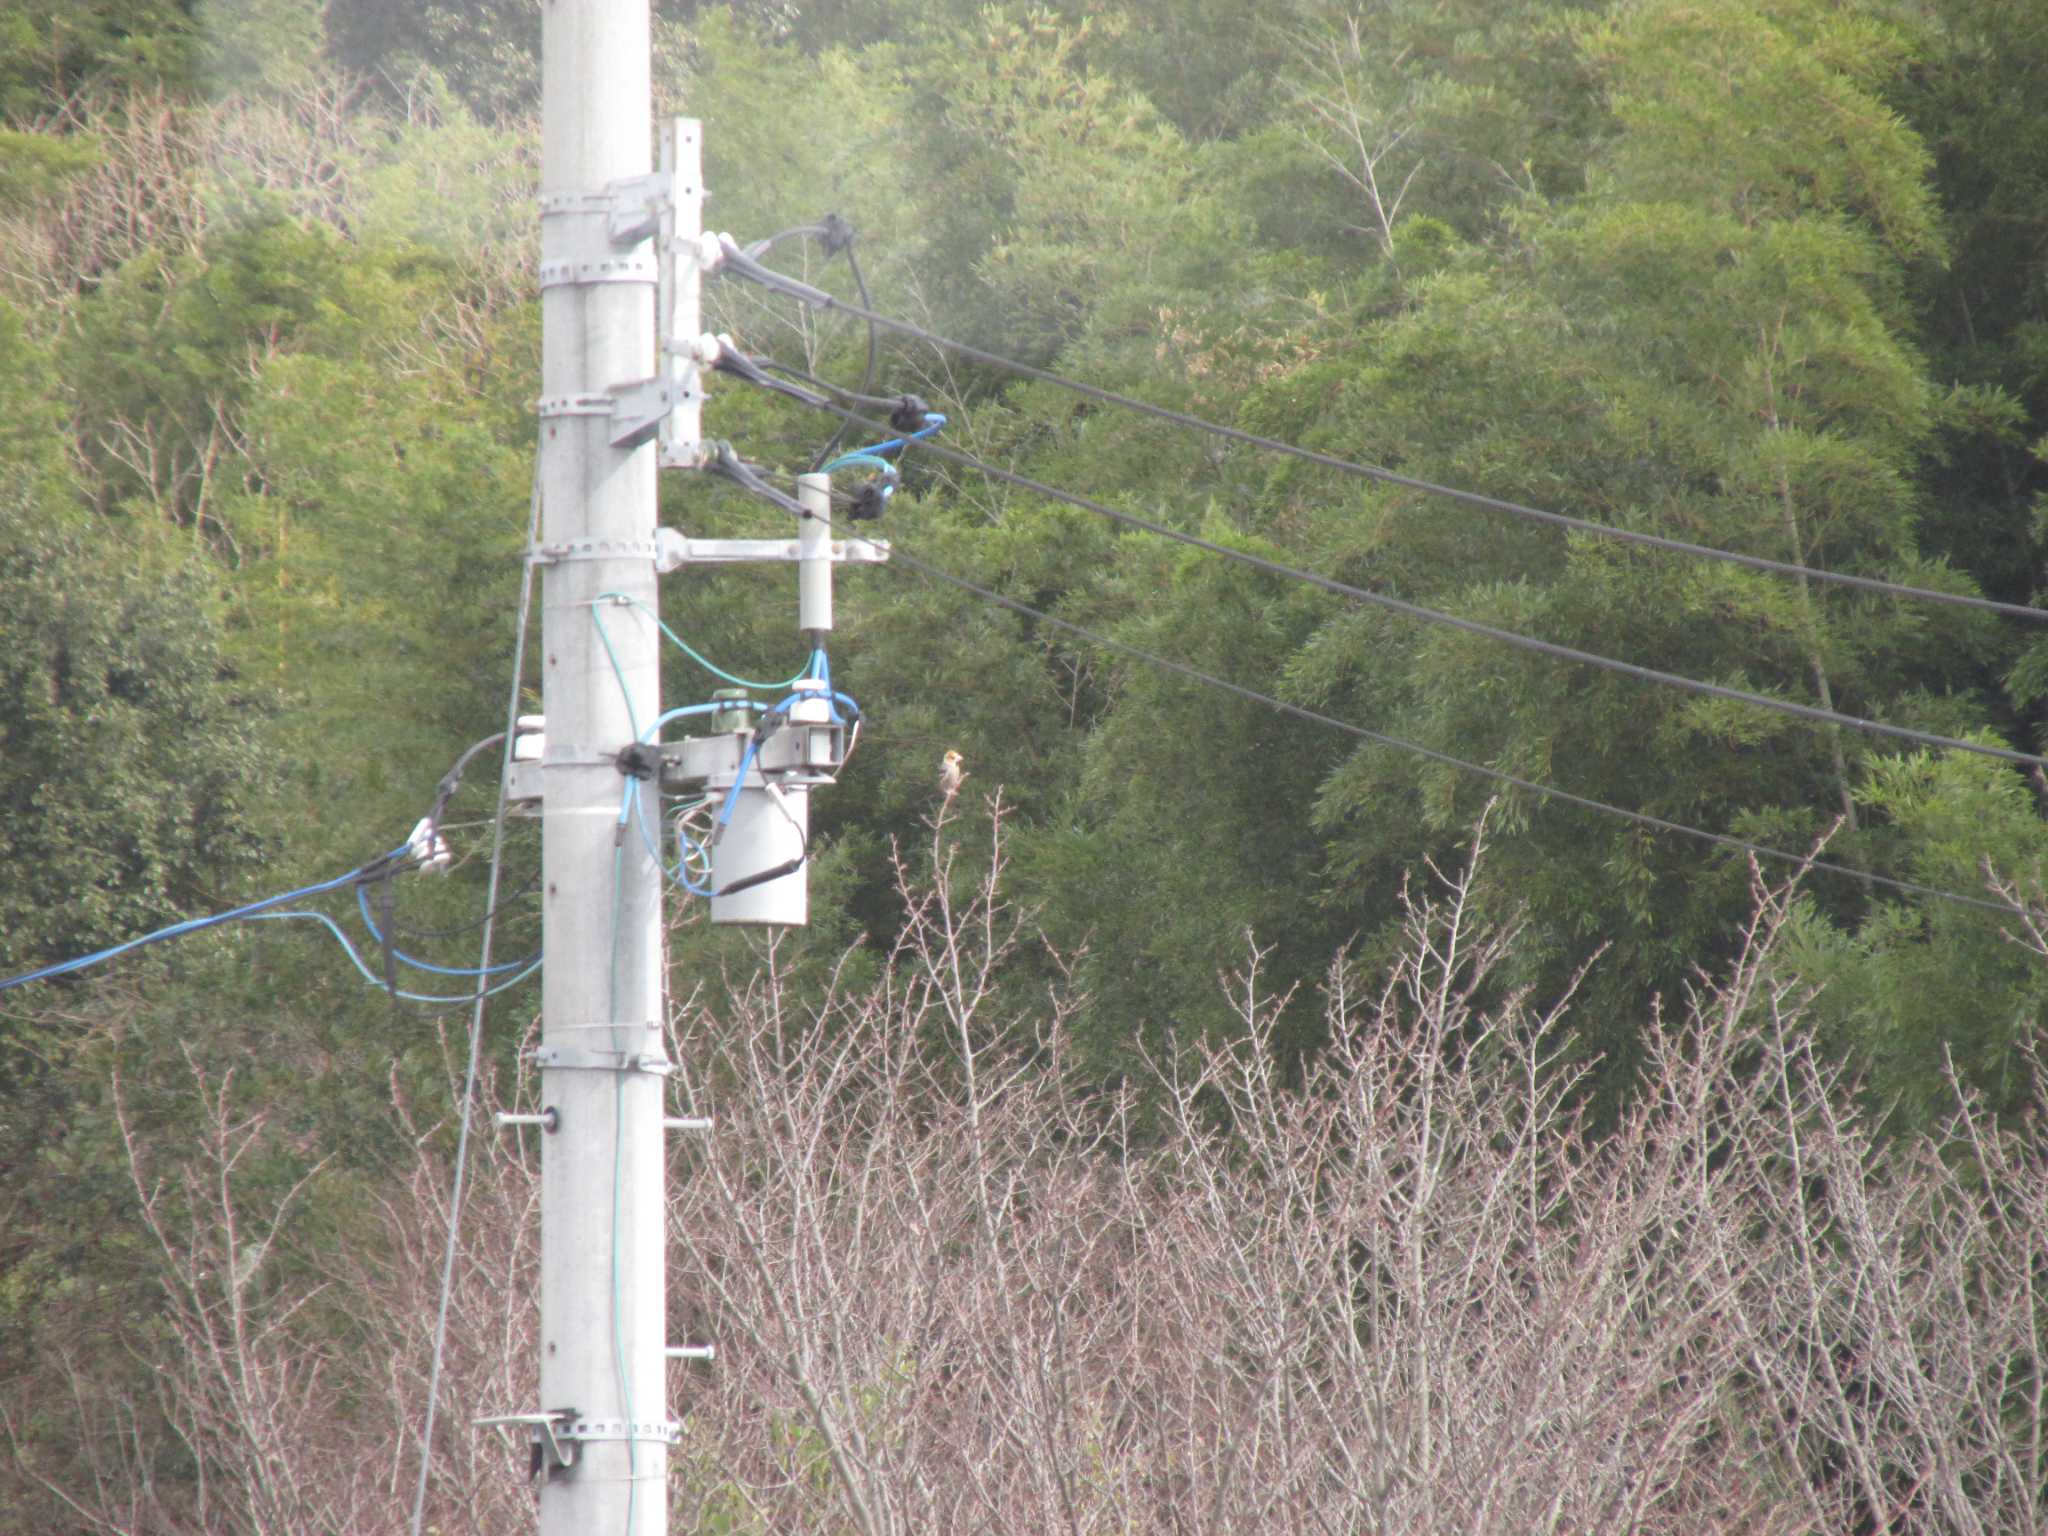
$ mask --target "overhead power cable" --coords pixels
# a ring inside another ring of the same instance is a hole
[[[2013,905],[1862,870],[1811,855],[1802,855],[1597,800],[1367,728],[1282,699],[1097,632],[1000,593],[918,558],[892,539],[889,566],[912,570],[1006,609],[1068,633],[1087,642],[1304,721],[1315,724],[1588,811],[1617,818],[1645,828],[1739,850],[1754,857],[1849,878],[1862,884],[2009,915]],[[763,479],[761,472],[739,460],[727,446],[722,469],[748,491],[798,516],[817,515]]]
[[[1615,526],[1432,482],[1379,466],[1361,463],[1220,423],[1077,380],[985,350],[845,300],[767,267],[725,238],[724,268],[816,308],[837,310],[877,326],[1025,378],[1046,383],[1096,402],[1132,410],[1179,426],[1358,477],[1501,514],[1560,527],[1586,535],[1797,578],[2039,622],[2048,620],[2048,610],[1762,557]]]
[[[995,466],[930,440],[919,440],[916,448],[1018,487],[1129,526],[1283,578],[1299,581],[1371,606],[1557,659],[1582,664],[1697,695],[1745,704],[1802,719],[1929,746],[1975,754],[2030,767],[2048,768],[2048,758],[2014,749],[1932,733],[1664,671],[1564,645],[1434,609],[1212,541]],[[880,425],[836,406],[822,407],[878,430]]]
[[[864,309],[871,304],[871,297],[855,248],[857,237],[854,227],[838,213],[827,213],[819,222],[785,230],[748,246],[744,254],[756,263],[779,243],[790,238],[816,239],[827,256],[844,255],[861,302],[854,308]],[[879,361],[878,322],[870,318],[866,325],[866,354],[861,391],[872,389]],[[847,426],[843,422],[813,460],[812,469],[815,473],[834,453]]]
[[[1902,893],[2005,914],[2015,911],[2011,904],[1874,873],[1813,856],[1799,854],[1618,806],[1382,733],[1271,695],[1068,621],[926,562],[892,542],[890,565],[910,570],[1100,647],[1295,718],[1324,727],[1591,812],[1617,818],[1651,830],[1707,842],[1778,863],[1816,870]]]

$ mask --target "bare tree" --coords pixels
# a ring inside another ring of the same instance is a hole
[[[1766,893],[1737,960],[1650,1039],[1640,1092],[1618,1124],[1594,1135],[1560,1031],[1563,1002],[1537,1013],[1518,995],[1484,1007],[1517,935],[1474,925],[1469,870],[1413,896],[1401,959],[1370,985],[1341,957],[1325,983],[1330,1044],[1287,1086],[1256,955],[1231,985],[1242,1031],[1161,1061],[1152,1105],[1077,1082],[1064,1038],[1067,1000],[1025,1018],[994,1011],[1003,963],[1025,936],[994,875],[957,903],[943,845],[930,886],[904,885],[910,920],[876,991],[802,1006],[765,980],[683,1032],[722,1127],[676,1195],[682,1299],[724,1342],[718,1369],[690,1380],[683,1498],[700,1519],[781,1531],[1356,1531],[2035,1529],[2042,1520],[2035,1280],[2048,1262],[2048,1218],[2019,1164],[2027,1152],[1964,1101],[1944,1138],[1900,1148],[1878,1142],[1799,1026],[1800,990],[1771,967],[1785,898]]]
[[[112,1104],[158,1295],[153,1314],[107,1316],[97,1341],[83,1329],[50,1338],[32,1391],[10,1392],[0,1411],[17,1481],[75,1529],[139,1536],[295,1536],[316,1532],[395,1533],[407,1530],[437,1309],[449,1182],[443,1125],[420,1122],[392,1076],[393,1127],[404,1149],[393,1185],[374,1193],[347,1246],[315,1248],[291,1234],[295,1214],[333,1172],[323,1159],[278,1184],[277,1166],[300,1161],[261,1112],[240,1110],[232,1076],[217,1080],[190,1061],[196,1127],[150,1129],[130,1111],[121,1077],[113,1078]],[[430,1470],[430,1525],[442,1535],[524,1530],[532,1517],[523,1464],[470,1420],[528,1406],[534,1394],[538,1168],[531,1146],[479,1137],[451,1306],[444,1413]],[[482,1114],[500,1101],[486,1078]]]
[[[1589,1120],[1564,997],[1539,1006],[1504,981],[1518,932],[1475,918],[1472,869],[1429,875],[1409,895],[1400,952],[1379,972],[1339,955],[1322,983],[1328,1042],[1305,1062],[1285,1063],[1259,950],[1227,981],[1238,1027],[1158,1059],[1149,1084],[1090,1082],[1067,1039],[1079,998],[1061,961],[1020,966],[1033,927],[1002,895],[1001,816],[978,874],[960,854],[955,816],[897,874],[907,920],[871,982],[797,991],[776,956],[722,996],[693,999],[674,1021],[688,1110],[716,1112],[717,1134],[678,1144],[671,1193],[675,1334],[718,1343],[717,1363],[679,1368],[671,1387],[678,1528],[758,1533],[1137,1532],[2020,1532],[2048,1523],[2048,1359],[2043,1358],[2048,1196],[2036,1134],[1996,1124],[1963,1090],[1938,1135],[1884,1141],[1802,1023],[1803,990],[1774,961],[1790,893],[1764,889],[1733,961],[1650,1027],[1636,1095],[1610,1122]],[[445,1219],[446,1140],[393,1094],[411,1158],[347,1253],[288,1252],[291,1209],[333,1175],[313,1169],[259,1200],[244,1176],[269,1129],[202,1076],[200,1144],[172,1159],[124,1117],[136,1193],[164,1287],[163,1332],[138,1340],[161,1397],[104,1407],[88,1356],[46,1361],[43,1408],[74,1400],[96,1448],[41,1490],[79,1528],[133,1532],[402,1530],[422,1411]],[[470,1429],[469,1416],[532,1407],[535,1160],[515,1139],[489,1141],[473,1178],[429,1518],[440,1532],[520,1532],[531,1520],[523,1457]],[[164,1432],[182,1444],[199,1486],[152,1481]],[[24,1418],[8,1412],[18,1462],[37,1467]]]

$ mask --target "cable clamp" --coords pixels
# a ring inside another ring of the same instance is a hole
[[[651,743],[634,742],[621,749],[617,755],[615,761],[620,773],[626,777],[638,780],[649,780],[654,777],[661,760],[660,749]]]
[[[609,1051],[589,1051],[553,1046],[536,1046],[530,1055],[534,1065],[544,1070],[583,1070],[617,1072],[644,1072],[657,1077],[665,1077],[675,1072],[675,1064],[659,1054]],[[634,1025],[617,1025],[622,1028],[645,1027]]]
[[[585,286],[620,283],[654,285],[658,282],[658,264],[652,256],[635,253],[588,260],[560,260],[540,263],[538,284],[542,290],[562,286]]]
[[[906,393],[898,396],[892,404],[889,419],[890,425],[901,433],[915,432],[928,425],[927,418],[932,413],[928,404],[923,398],[915,394]]]

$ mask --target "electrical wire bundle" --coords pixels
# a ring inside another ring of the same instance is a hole
[[[744,679],[713,665],[656,619],[663,635],[716,677],[743,688],[786,692],[763,708],[749,700],[721,699],[664,710],[621,757],[623,782],[618,820],[619,842],[630,824],[667,881],[696,897],[726,897],[796,872],[808,858],[808,834],[777,786],[768,781],[763,786],[800,837],[800,852],[792,861],[742,877],[717,890],[712,887],[712,847],[729,826],[740,795],[765,743],[788,722],[791,709],[808,700],[825,700],[832,722],[852,729],[844,761],[850,758],[859,736],[860,712],[855,700],[832,686],[827,652],[818,646],[798,673],[777,684]],[[752,720],[752,734],[737,766],[732,785],[722,794],[706,792],[679,795],[651,818],[643,786],[652,783],[659,801],[660,733],[664,727],[682,719],[743,712]],[[626,686],[598,607],[592,607],[593,618],[622,692]],[[619,602],[644,610],[644,605],[613,592],[597,600]]]
[[[402,875],[447,871],[454,856],[441,830],[442,819],[467,766],[480,753],[503,742],[502,732],[468,748],[441,781],[433,807],[417,824],[405,842],[340,875],[218,913],[174,923],[139,937],[0,981],[0,992],[84,971],[138,949],[242,921],[308,921],[323,925],[365,981],[399,1000],[429,1004],[463,1003],[507,990],[530,977],[542,964],[538,952],[520,960],[460,968],[426,960],[399,948],[399,930],[389,899],[393,882]],[[384,963],[382,974],[372,969],[347,931],[327,912],[293,904],[353,888],[360,917]],[[415,991],[397,984],[398,968],[472,981],[473,991],[451,995]],[[419,937],[444,937],[484,922],[480,919],[455,930],[420,930]],[[384,897],[385,914],[381,922],[370,906],[372,890]]]

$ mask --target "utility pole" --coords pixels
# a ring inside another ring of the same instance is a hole
[[[829,480],[804,476],[796,539],[696,540],[657,525],[657,467],[704,468],[701,377],[721,343],[699,332],[701,281],[720,248],[702,239],[701,133],[687,118],[664,126],[659,170],[650,170],[650,0],[543,0],[541,534],[543,687],[544,729],[537,776],[515,751],[507,797],[542,818],[544,973],[539,1112],[498,1118],[542,1129],[540,1408],[476,1421],[529,1430],[541,1536],[666,1536],[668,1452],[681,1428],[667,1417],[669,1360],[713,1358],[711,1346],[669,1346],[666,1330],[666,1133],[709,1131],[708,1119],[666,1116],[665,1018],[660,797],[665,790],[713,791],[723,805],[707,851],[712,885],[702,888],[714,922],[799,924],[807,920],[808,797],[844,764],[857,709],[824,675],[834,563],[885,561],[885,543],[829,537]],[[813,649],[813,666],[780,701],[738,706],[710,737],[660,742],[658,575],[687,566],[767,560],[799,564],[798,629]]]
[[[543,503],[543,696],[547,735],[542,767],[544,973],[540,1092],[553,1126],[542,1138],[540,1414],[533,1416],[541,1536],[663,1536],[667,1528],[667,1451],[677,1432],[667,1417],[662,874],[636,829],[620,823],[625,780],[618,757],[659,714],[658,591],[653,557],[658,446],[635,422],[670,385],[656,352],[657,234],[667,235],[674,194],[650,174],[651,46],[648,0],[544,0],[543,33],[541,482]]]

